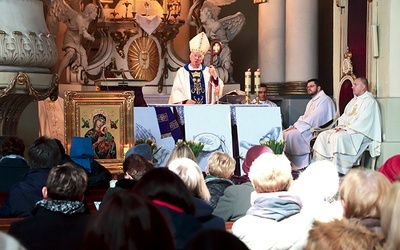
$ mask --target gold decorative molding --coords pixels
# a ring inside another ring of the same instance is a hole
[[[284,82],[280,93],[282,95],[303,95],[307,94],[307,90],[306,89],[307,83],[304,81],[295,81],[291,82]]]
[[[65,91],[64,110],[65,145],[68,153],[70,149],[72,138],[73,136],[83,137],[91,130],[97,129],[93,125],[93,120],[96,114],[102,113],[105,118],[104,123],[110,133],[115,144],[116,149],[115,158],[101,158],[95,159],[114,173],[118,173],[122,172],[122,165],[124,157],[124,148],[133,146],[134,142],[134,116],[133,111],[134,95],[134,91],[113,92],[91,91]]]
[[[129,70],[134,72],[130,72],[131,76],[135,79],[145,80],[148,81],[152,81],[157,75],[160,62],[160,54],[159,54],[156,42],[150,37],[139,37],[132,41],[128,51],[127,61]]]

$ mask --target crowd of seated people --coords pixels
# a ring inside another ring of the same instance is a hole
[[[392,157],[377,171],[360,168],[351,169],[345,176],[340,178],[334,163],[326,160],[313,162],[294,181],[290,161],[283,155],[275,155],[267,146],[257,145],[249,149],[242,165],[245,176],[233,176],[234,159],[224,153],[211,154],[205,174],[202,172],[190,148],[185,145],[175,147],[165,167],[154,168],[151,163],[151,151],[145,146],[135,147],[130,150],[123,162],[123,175],[119,178],[115,187],[110,188],[110,173],[103,174],[97,171],[108,171],[104,166],[98,167],[89,153],[84,155],[88,158],[83,161],[73,159],[78,155],[88,151],[85,140],[74,139],[74,158],[67,155],[60,141],[43,136],[35,140],[29,148],[25,162],[23,154],[15,158],[21,163],[28,162],[29,170],[9,187],[0,209],[0,218],[23,218],[10,224],[7,234],[0,234],[0,249],[7,244],[24,249],[225,249],[400,249],[399,234],[400,230],[398,202],[400,202],[399,156]],[[86,203],[91,191],[102,189],[103,202],[98,211],[89,211]],[[206,184],[216,180],[223,182],[217,195],[213,190],[215,186]],[[234,222],[231,231],[225,229],[227,221]],[[21,142],[13,137],[13,142]]]

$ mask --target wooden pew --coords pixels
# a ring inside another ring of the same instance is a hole
[[[22,219],[25,219],[23,218],[0,218],[0,231],[1,231],[5,233],[7,233],[11,224],[12,223],[16,221],[18,221]]]
[[[108,189],[90,189],[85,192],[85,199],[87,203],[90,213],[93,213],[97,211],[97,210],[94,203],[96,201],[102,201],[103,197],[107,190]]]

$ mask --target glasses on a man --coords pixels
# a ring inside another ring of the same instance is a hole
[[[309,89],[307,88],[313,88],[317,86],[315,85],[309,85],[305,88]]]

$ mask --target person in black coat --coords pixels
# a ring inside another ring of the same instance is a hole
[[[2,156],[0,160],[0,192],[7,192],[12,185],[21,180],[24,175],[29,171],[30,167],[29,167],[27,159],[24,158],[25,145],[23,140],[15,136],[10,136],[5,138],[2,142],[0,149]]]
[[[29,158],[28,162],[31,169],[25,175],[21,180],[11,187],[3,204],[0,209],[0,218],[9,217],[9,218],[18,217],[27,217],[31,215],[31,211],[35,206],[36,202],[42,199],[42,188],[46,185],[46,181],[51,168],[57,165],[61,157],[59,148],[54,140],[44,136],[42,136],[35,140],[30,147],[28,153]]]
[[[185,184],[179,176],[166,168],[156,168],[146,173],[138,182],[133,189],[135,192],[147,197],[161,210],[166,217],[170,226],[175,242],[176,249],[183,249],[189,239],[198,232],[204,228],[195,216],[195,205],[193,200],[193,196]],[[104,208],[101,206],[100,210]]]
[[[42,190],[43,199],[36,203],[36,207],[32,212],[33,216],[12,223],[8,232],[17,239],[28,249],[81,249],[83,245],[85,232],[90,215],[85,212],[85,208],[83,203],[84,193],[87,187],[88,178],[84,170],[69,163],[51,168],[46,185]]]
[[[108,189],[110,181],[113,177],[110,171],[94,159],[94,153],[92,145],[91,139],[86,137],[73,137],[72,139],[70,151],[70,157],[74,163],[84,168],[88,176],[88,189]]]

